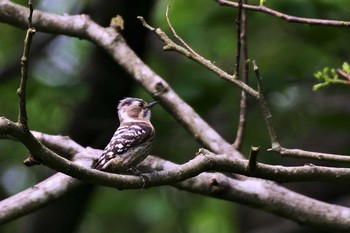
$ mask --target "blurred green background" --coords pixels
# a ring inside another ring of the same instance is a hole
[[[312,88],[316,81],[312,74],[326,67],[341,67],[342,63],[350,60],[349,29],[288,23],[268,15],[256,12],[248,12],[248,45],[249,59],[257,61],[263,80],[263,88],[269,103],[280,142],[286,147],[341,154],[349,154],[350,111],[349,86],[330,86],[313,93]],[[166,4],[171,4],[170,19],[178,34],[195,50],[228,72],[232,73],[236,41],[235,30],[236,9],[220,6],[212,0],[136,1],[53,1],[43,0],[34,2],[35,9],[61,14],[89,14],[93,20],[107,27],[111,18],[119,13],[125,19],[125,29],[123,33],[130,45],[154,71],[167,81],[183,99],[187,102],[228,141],[233,142],[237,125],[240,90],[192,61],[174,52],[163,52],[161,42],[152,34],[145,31],[135,16],[142,15],[152,26],[161,28],[171,36],[165,17]],[[50,226],[50,232],[80,232],[88,233],[111,232],[145,232],[149,233],[166,232],[214,233],[243,232],[269,232],[270,227],[280,227],[278,232],[312,232],[312,230],[263,212],[232,203],[183,192],[170,187],[164,187],[133,191],[119,191],[109,188],[86,185],[38,212],[1,226],[0,232],[40,232]],[[104,148],[117,126],[116,104],[123,96],[137,96],[149,101],[153,98],[140,87],[102,51],[93,44],[79,39],[36,32],[30,59],[30,78],[28,86],[28,115],[30,128],[44,133],[69,135],[81,145]],[[5,24],[0,23],[0,115],[16,121],[18,111],[16,90],[19,84],[20,70],[19,66],[25,31]],[[0,140],[0,195],[1,199],[25,189],[50,175],[54,172],[42,166],[28,168],[21,164],[29,152],[19,143]],[[153,154],[178,163],[184,162],[192,158],[201,146],[160,106],[153,109],[152,118],[157,134]],[[350,21],[350,11],[346,0],[328,1],[279,1],[267,0],[267,6],[290,15]],[[242,151],[247,156],[251,145],[262,146],[260,161],[275,164],[303,164],[310,161],[282,158],[278,155],[265,152],[269,147],[269,139],[258,105],[249,97],[247,128]],[[349,189],[340,184],[323,183],[287,184],[289,188],[321,200],[348,205]],[[250,71],[250,86],[255,87],[254,74]],[[28,3],[22,0],[17,2],[23,5]],[[258,5],[258,0],[249,2]]]

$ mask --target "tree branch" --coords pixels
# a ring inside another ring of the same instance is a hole
[[[296,23],[300,23],[314,25],[334,26],[339,27],[350,27],[350,22],[348,21],[329,20],[319,19],[308,18],[292,16],[269,8],[263,5],[256,6],[254,5],[243,4],[243,8],[248,10],[260,12],[268,14],[286,21]],[[214,0],[221,5],[238,8],[239,7],[239,3],[231,1],[225,0]]]
[[[264,118],[268,131],[271,143],[271,148],[276,148],[280,147],[280,145],[278,141],[277,136],[272,120],[272,115],[269,109],[264,95],[262,89],[262,79],[260,75],[260,73],[255,61],[253,59],[253,69],[256,77],[258,89],[259,97],[257,100],[261,108],[262,114]]]
[[[241,34],[242,22],[241,24],[242,18],[242,0],[239,0],[239,4],[237,16],[236,21],[236,50],[234,67],[234,71],[236,78],[239,78],[240,76],[240,71],[239,73],[240,68],[241,50]]]
[[[264,181],[252,178],[240,180],[233,179],[218,173],[203,173],[198,176],[175,185],[177,188],[203,195],[211,196],[222,199],[246,205],[264,210],[292,220],[302,225],[308,225],[323,231],[336,232],[349,232],[350,228],[350,213],[348,208],[340,206],[328,204],[290,191],[270,181]],[[256,194],[247,196],[247,192]]]
[[[270,165],[256,162],[256,156],[259,149],[257,146],[256,149],[252,149],[252,154],[250,160],[233,158],[228,154],[217,154],[201,148],[196,157],[170,171],[162,171],[155,174],[152,173],[143,175],[148,177],[149,182],[145,183],[148,187],[174,183],[190,178],[206,171],[227,172],[276,181],[281,183],[288,182],[330,181],[345,182],[350,181],[350,168],[342,168],[326,167],[311,165],[288,167],[276,165]],[[95,170],[85,169],[61,157],[53,152],[46,151],[47,155],[40,157],[46,165],[55,170],[85,181],[117,188],[120,189],[132,189],[142,187],[141,183],[142,179],[138,177],[126,175],[105,176],[104,174],[111,174]],[[77,144],[68,137],[61,136],[47,135],[42,133],[34,132],[38,140],[45,145],[58,151],[65,151],[73,160],[81,158],[82,156],[89,160],[96,160],[103,151],[90,148],[84,148]],[[51,160],[58,158],[65,168],[63,170],[61,165],[53,164],[46,162],[52,156]],[[141,165],[142,171],[148,171],[154,167],[148,162],[146,167]],[[125,176],[132,182],[137,181],[137,184],[131,184],[120,179]],[[13,137],[18,137],[20,141],[23,135],[19,136],[13,133],[11,128],[8,132]],[[5,135],[7,131],[3,130],[1,118],[0,119],[0,133]],[[153,159],[151,160],[156,164],[159,158]],[[95,172],[102,175],[97,177]],[[35,149],[27,147],[31,151]],[[82,175],[79,173],[86,173]],[[90,165],[94,162],[91,161]],[[85,166],[87,168],[91,166]]]
[[[201,57],[200,56],[200,55],[193,50],[182,38],[178,35],[173,27],[169,18],[169,13],[170,5],[168,5],[166,11],[166,18],[168,25],[172,32],[175,38],[179,40],[186,49],[195,56]]]
[[[236,18],[239,20],[239,24],[240,28],[237,27],[237,40],[241,41],[236,45],[240,48],[236,50],[240,52],[238,57],[236,52],[236,62],[242,59],[242,81],[248,85],[248,74],[249,66],[248,59],[247,36],[247,17],[245,9],[241,9],[241,15]],[[245,129],[246,124],[247,112],[247,94],[243,89],[241,92],[240,106],[240,110],[237,130],[236,133],[236,137],[234,141],[233,146],[235,148],[239,151],[241,150]],[[246,0],[243,0],[242,4],[246,2]],[[240,65],[235,65],[238,66],[238,70]]]
[[[271,143],[271,147],[268,151],[276,152],[282,155],[287,156],[298,158],[304,158],[318,160],[338,162],[350,162],[350,156],[332,154],[313,152],[297,149],[289,149],[282,147],[278,141],[277,137],[277,133],[275,131],[272,120],[272,116],[269,109],[264,96],[261,85],[262,85],[261,78],[259,72],[258,66],[256,64],[254,60],[253,62],[255,75],[256,75],[258,86],[258,90],[260,98],[258,100],[260,106],[266,123],[270,138]]]
[[[284,156],[287,156],[297,158],[303,158],[317,160],[337,162],[348,163],[350,162],[350,156],[346,155],[341,155],[325,153],[308,151],[299,149],[289,149],[281,146],[279,147],[269,149],[269,151],[276,152]]]
[[[27,120],[28,121],[26,110],[26,87],[28,76],[28,68],[29,56],[30,48],[32,43],[32,39],[35,33],[35,29],[32,26],[32,20],[33,10],[32,3],[30,0],[28,4],[29,6],[28,27],[24,41],[24,45],[23,54],[21,60],[21,78],[20,85],[17,91],[17,93],[19,96],[19,106],[18,123],[24,128],[22,129],[28,130]]]
[[[155,184],[163,181],[180,189],[208,196],[250,205],[294,220],[302,224],[309,225],[316,227],[335,230],[349,230],[350,224],[350,209],[343,207],[324,203],[293,192],[279,186],[272,182],[251,178],[234,179],[219,173],[200,173],[205,170],[216,170],[246,174],[250,174],[248,167],[248,161],[239,159],[235,160],[226,155],[218,155],[206,150],[200,150],[198,156],[183,165],[178,165],[156,157],[150,156],[140,165],[141,169],[149,169],[159,172],[146,173],[149,184]],[[81,182],[61,174],[57,174],[43,182],[16,195],[0,202],[0,224],[37,209],[62,195],[67,191],[78,186]],[[39,133],[32,133],[38,135],[44,144],[63,150],[67,149],[74,153],[75,163],[83,167],[90,167],[95,159],[100,155],[101,151],[77,146],[75,142],[66,137],[46,135]],[[323,168],[329,171],[333,169],[309,166],[286,168],[279,165],[277,171],[275,166],[258,164],[253,174],[258,174],[271,167],[271,177],[280,177],[290,169],[290,177],[298,177],[302,180],[305,180],[307,170],[311,168],[315,172],[311,176],[317,180],[324,176],[319,173]],[[189,175],[200,174],[195,177],[178,183],[172,184],[172,177]],[[345,169],[344,177],[350,181],[350,169]],[[336,179],[335,174],[328,173],[329,178]],[[119,182],[115,177],[120,175],[110,178],[115,182]],[[53,185],[60,181],[60,186]],[[273,172],[278,171],[276,176]]]
[[[256,91],[240,80],[237,79],[235,75],[231,75],[221,69],[213,64],[212,62],[199,55],[195,55],[191,52],[185,48],[180,46],[175,43],[159,28],[154,28],[147,24],[143,17],[139,16],[138,19],[140,20],[144,27],[145,27],[157,35],[159,39],[165,43],[164,50],[172,50],[180,53],[193,60],[215,73],[220,77],[234,84],[240,88],[248,93],[255,98],[258,98],[258,94]]]
[[[56,173],[56,174],[45,180],[23,191],[4,200],[0,201],[0,225],[25,215],[33,212],[48,204],[57,199],[65,194],[70,190],[79,186],[82,182],[73,178],[62,173]],[[87,160],[91,163],[93,160]],[[81,164],[78,160],[77,163]]]
[[[258,67],[253,60],[254,70],[258,85],[258,90],[260,98],[258,100],[260,106],[266,123],[270,138],[271,143],[271,147],[268,151],[276,152],[282,155],[297,158],[304,158],[318,160],[337,162],[343,162],[350,163],[350,156],[323,153],[307,151],[298,149],[290,149],[282,147],[278,141],[277,137],[277,133],[275,131],[272,120],[272,116],[269,109],[264,96],[261,85],[262,85],[262,80],[260,76]]]

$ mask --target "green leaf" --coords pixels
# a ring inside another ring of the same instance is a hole
[[[342,66],[342,70],[348,74],[350,74],[350,65],[346,62],[344,62]]]

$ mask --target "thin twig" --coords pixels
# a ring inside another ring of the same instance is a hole
[[[278,11],[274,10],[263,5],[256,6],[254,5],[243,4],[243,8],[248,10],[262,12],[273,16],[289,22],[299,23],[313,25],[335,26],[338,27],[350,27],[350,22],[348,21],[332,20],[318,19],[299,17],[288,15]],[[221,5],[233,7],[235,7],[235,8],[239,7],[239,3],[226,0],[214,0],[217,2]]]
[[[176,51],[180,53],[202,65],[206,68],[217,74],[220,77],[234,84],[243,90],[244,90],[250,95],[254,98],[258,98],[259,97],[259,93],[249,86],[240,80],[239,80],[234,76],[236,75],[231,75],[221,69],[213,64],[211,61],[206,59],[198,54],[199,55],[195,55],[190,52],[190,51],[183,47],[178,45],[171,40],[160,28],[156,28],[152,27],[145,21],[143,17],[139,16],[138,15],[138,19],[140,20],[144,27],[145,27],[156,34],[160,40],[162,40],[165,44],[166,45],[162,48],[165,50],[171,50]]]
[[[32,0],[28,0],[28,5],[30,10],[28,18],[28,28],[32,28],[32,17],[34,9],[33,8]]]
[[[243,9],[242,10],[240,21],[240,36],[237,35],[237,40],[240,40],[240,46],[242,65],[243,63],[242,70],[242,81],[247,84],[248,84],[248,75],[249,65],[248,60],[247,37],[247,16],[246,11],[247,10]],[[236,133],[236,137],[234,141],[233,146],[235,148],[239,151],[241,150],[244,134],[245,130],[247,113],[247,95],[246,93],[243,89],[241,92],[240,106],[240,110],[237,130]],[[246,2],[246,0],[242,1]]]
[[[17,88],[17,93],[19,96],[19,107],[18,122],[24,129],[28,129],[28,124],[27,126],[28,119],[26,109],[26,88],[28,77],[28,71],[29,55],[32,39],[35,33],[35,29],[32,26],[32,22],[33,8],[32,3],[30,0],[28,3],[29,7],[28,26],[28,27],[24,41],[24,45],[23,54],[21,58],[21,76],[20,85],[18,89]]]
[[[200,55],[193,50],[182,38],[178,35],[173,27],[169,18],[169,13],[170,5],[167,5],[166,12],[166,18],[168,25],[170,28],[175,38],[176,38],[180,41],[182,45],[194,55],[200,57]]]
[[[238,10],[237,17],[235,21],[236,25],[236,48],[234,68],[234,72],[236,76],[236,78],[239,78],[240,76],[240,71],[239,73],[240,65],[241,46],[241,33],[242,9],[242,0],[239,0],[239,5]]]
[[[350,162],[350,157],[348,156],[332,154],[314,152],[306,151],[298,149],[288,149],[281,146],[278,141],[274,126],[273,127],[272,117],[263,93],[262,88],[261,76],[260,76],[258,67],[255,61],[253,61],[253,67],[257,80],[258,90],[260,97],[258,100],[260,106],[266,123],[270,138],[271,144],[271,148],[268,150],[271,151],[276,152],[282,155],[287,156],[298,158],[304,158],[320,160],[326,161],[341,162]]]
[[[262,79],[259,72],[258,66],[257,66],[255,61],[253,59],[252,64],[253,62],[253,68],[257,81],[257,83],[259,95],[258,101],[261,108],[262,112],[268,131],[271,143],[271,148],[276,148],[280,147],[280,145],[277,139],[277,135],[274,128],[272,120],[272,116],[262,90]]]
[[[300,149],[289,149],[281,146],[279,147],[269,149],[269,151],[276,152],[284,156],[287,156],[295,158],[304,158],[318,160],[326,161],[339,162],[346,163],[350,163],[350,156],[344,155],[332,154],[316,152],[302,150]]]
[[[336,69],[337,74],[344,78],[345,79],[346,79],[348,80],[344,82],[346,83],[342,83],[345,84],[350,85],[350,74],[345,72],[345,71],[340,68]]]
[[[247,112],[247,96],[245,91],[243,90],[241,91],[240,108],[239,117],[238,121],[238,125],[236,133],[236,136],[234,141],[233,146],[236,150],[240,151],[242,147],[242,144],[246,126]]]

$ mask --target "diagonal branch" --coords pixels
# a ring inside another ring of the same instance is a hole
[[[173,50],[180,53],[193,60],[215,73],[220,77],[234,84],[251,95],[252,97],[257,98],[258,98],[258,93],[252,88],[240,80],[237,79],[235,75],[231,75],[216,66],[210,61],[201,56],[196,53],[197,55],[193,54],[188,50],[185,48],[178,45],[171,40],[160,28],[156,28],[152,27],[148,24],[146,22],[143,18],[144,17],[139,16],[138,19],[140,20],[144,27],[145,27],[156,34],[160,40],[162,40],[165,44],[166,45],[162,48],[165,50]]]
[[[169,13],[170,5],[168,5],[166,9],[166,18],[168,25],[170,28],[175,38],[176,38],[181,42],[183,46],[195,56],[201,57],[200,56],[200,55],[193,50],[182,38],[178,35],[173,27],[169,18]]]
[[[62,173],[56,173],[56,174],[45,180],[23,191],[4,200],[0,201],[0,224],[3,224],[35,211],[57,199],[65,194],[70,190],[77,187],[83,183],[73,178]]]
[[[261,108],[262,114],[264,118],[268,131],[271,143],[271,148],[278,148],[281,146],[280,145],[277,138],[277,134],[274,127],[272,119],[272,115],[270,111],[264,95],[262,89],[262,79],[260,75],[260,73],[255,61],[253,59],[253,68],[257,81],[258,90],[259,94],[258,102]]]
[[[275,131],[272,120],[272,116],[269,109],[263,93],[261,85],[262,85],[262,79],[261,79],[258,67],[255,61],[253,61],[253,67],[257,81],[258,85],[258,89],[260,97],[258,100],[260,106],[266,123],[270,138],[271,144],[271,148],[268,150],[271,151],[276,152],[282,155],[297,158],[304,158],[318,160],[338,162],[343,162],[350,163],[350,156],[323,153],[307,151],[298,149],[290,149],[282,147],[278,141],[277,137],[277,133]]]

